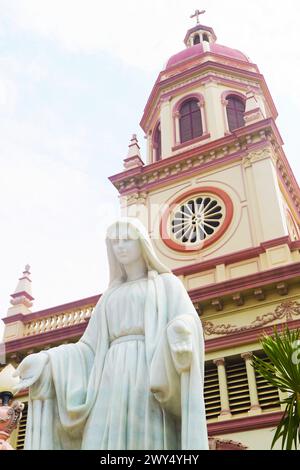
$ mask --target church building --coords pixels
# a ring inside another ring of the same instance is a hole
[[[258,67],[242,52],[219,44],[213,28],[200,24],[197,10],[197,25],[188,30],[184,38],[185,49],[170,57],[153,86],[140,123],[147,140],[147,155],[142,157],[136,135],[132,135],[127,156],[119,173],[109,178],[118,193],[123,215],[138,217],[147,228],[158,256],[184,284],[201,319],[205,335],[206,354],[205,377],[205,400],[208,431],[214,445],[230,449],[270,449],[275,429],[282,415],[282,393],[256,374],[252,366],[252,354],[263,357],[260,342],[263,333],[272,333],[274,325],[300,328],[300,241],[299,237],[300,203],[299,188],[283,149],[283,142],[276,124],[277,110],[265,80]],[[11,298],[11,305],[4,320],[5,328],[4,339],[7,361],[16,367],[26,355],[61,344],[77,341],[83,333],[100,295],[53,307],[42,311],[32,312],[32,302],[30,269],[27,265]],[[12,446],[23,449],[26,420],[26,407],[21,422],[11,439]],[[18,396],[26,404],[26,392]]]

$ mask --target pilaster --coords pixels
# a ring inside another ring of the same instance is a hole
[[[222,108],[221,104],[220,91],[218,85],[213,81],[209,80],[205,85],[204,93],[205,97],[205,105],[207,124],[207,128],[210,133],[212,141],[213,140],[224,137],[224,120],[222,114]]]
[[[160,120],[161,126],[161,134],[162,158],[168,157],[172,155],[172,146],[173,132],[172,125],[173,121],[171,113],[171,107],[169,99],[162,99],[161,102]]]

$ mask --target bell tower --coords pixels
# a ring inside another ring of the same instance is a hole
[[[283,150],[283,142],[276,125],[277,111],[265,80],[258,67],[244,53],[218,43],[214,29],[199,23],[199,16],[203,12],[196,11],[197,24],[187,31],[184,39],[185,49],[171,56],[153,86],[140,123],[147,140],[146,164],[142,161],[136,137],[131,141],[128,157],[124,161],[124,171],[109,178],[119,192],[123,210],[129,215],[139,217],[148,228],[159,256],[176,274],[181,275],[188,290],[256,273],[300,260],[298,247],[299,233],[299,188]]]

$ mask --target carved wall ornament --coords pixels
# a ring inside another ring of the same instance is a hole
[[[253,163],[269,158],[273,159],[274,155],[270,147],[251,152],[243,159],[243,164],[245,168],[251,167]]]
[[[245,362],[247,361],[251,361],[253,357],[253,353],[251,352],[246,352],[241,354],[242,359],[246,360],[245,361]]]
[[[126,206],[134,205],[136,204],[145,205],[147,200],[147,194],[146,192],[142,192],[140,193],[136,193],[128,195],[124,204]]]
[[[212,322],[208,321],[202,321],[204,331],[207,336],[216,335],[226,335],[245,331],[264,326],[273,322],[281,319],[286,321],[290,321],[295,317],[300,316],[300,303],[296,301],[285,301],[276,307],[274,312],[267,313],[263,315],[256,317],[254,321],[247,325],[239,326],[232,324],[219,324],[217,325]]]

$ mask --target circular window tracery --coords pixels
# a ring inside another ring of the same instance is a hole
[[[214,242],[221,237],[229,225],[231,221],[233,213],[233,205],[231,200],[225,192],[217,188],[209,187],[205,187],[189,191],[181,196],[171,203],[163,215],[160,226],[161,235],[164,242],[172,249],[178,251],[197,251]]]
[[[175,236],[175,238],[183,243],[196,243],[204,240],[213,234],[220,225],[222,217],[224,219],[224,211],[219,202],[214,197],[203,197],[199,196],[189,200],[181,206],[179,210],[176,211],[171,222],[172,226],[172,232]]]

